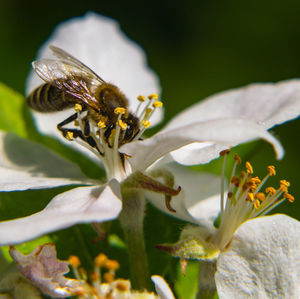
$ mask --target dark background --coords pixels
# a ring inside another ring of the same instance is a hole
[[[254,82],[277,81],[300,76],[300,1],[253,0],[235,1],[231,0],[223,1],[135,1],[42,1],[0,0],[0,81],[23,93],[25,79],[38,48],[48,37],[55,25],[71,17],[81,15],[90,10],[117,19],[128,36],[139,43],[147,52],[150,66],[159,74],[163,90],[163,98],[166,109],[166,120],[183,108],[216,92]],[[292,204],[284,203],[279,210],[299,219],[300,203],[297,199],[300,195],[299,180],[299,157],[298,142],[300,133],[298,120],[274,129],[286,149],[286,157],[277,166],[278,178],[285,178],[292,182],[291,193],[295,195],[297,201]],[[262,143],[252,161],[260,176],[264,176],[266,165],[274,163],[274,156],[270,146]]]

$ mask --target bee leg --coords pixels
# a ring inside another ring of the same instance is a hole
[[[108,147],[112,147],[108,140],[111,134],[113,129],[115,128],[115,124],[111,124],[105,131],[104,134],[105,140],[106,138],[107,144],[110,146]]]
[[[77,119],[77,112],[75,113],[63,121],[61,122],[57,125],[57,129],[62,132],[62,127],[67,124],[68,124]]]
[[[84,135],[84,136],[88,137],[90,134],[90,124],[88,120],[89,119],[85,119],[84,124],[84,133],[83,131]]]

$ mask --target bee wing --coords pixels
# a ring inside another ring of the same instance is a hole
[[[92,70],[83,63],[73,56],[60,48],[56,47],[57,46],[50,45],[49,47],[53,54],[55,56],[60,60],[63,62],[76,68],[86,75],[87,76],[91,78],[92,77],[97,81],[102,82],[100,83],[105,83],[105,81]]]
[[[84,70],[65,61],[48,59],[40,59],[42,60],[34,61],[32,64],[35,71],[40,78],[47,82],[51,82],[60,89],[72,95],[87,105],[96,110],[100,108],[97,100],[94,96],[93,90],[103,82],[99,77],[95,77],[94,74],[89,71],[86,73],[85,68]]]

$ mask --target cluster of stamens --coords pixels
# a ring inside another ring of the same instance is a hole
[[[128,127],[126,121],[130,112],[124,107],[118,107],[114,109],[114,115],[109,121],[108,117],[101,115],[101,110],[99,113],[99,121],[95,125],[94,121],[84,114],[83,107],[77,103],[74,108],[77,114],[77,117],[74,122],[75,127],[79,127],[79,130],[82,134],[81,138],[76,138],[71,130],[67,132],[65,137],[70,140],[73,140],[92,151],[103,163],[107,171],[108,176],[115,177],[115,172],[120,170],[120,157],[119,149],[123,144],[137,140],[139,140],[146,129],[151,125],[150,119],[155,111],[163,106],[162,102],[158,100],[158,94],[152,94],[147,97],[143,96],[138,96],[137,100],[139,101],[136,111],[132,114],[137,123],[134,123],[135,134],[128,139],[125,134]],[[86,128],[87,124],[89,126],[88,133]],[[116,121],[112,124],[111,119]],[[125,153],[122,157],[126,157]]]
[[[221,201],[221,216],[219,229],[228,235],[233,234],[239,225],[248,219],[249,219],[265,215],[286,199],[290,202],[294,202],[294,197],[288,192],[289,182],[285,180],[280,180],[279,188],[269,187],[263,188],[269,178],[276,175],[275,166],[267,166],[268,174],[262,179],[254,175],[253,166],[248,162],[245,163],[245,170],[241,171],[240,175],[236,175],[236,169],[239,164],[241,164],[241,159],[237,154],[233,157],[235,161],[232,172],[229,186],[227,194],[227,200],[224,204],[224,192],[222,191]],[[229,153],[228,149],[219,154],[224,157],[224,163],[222,181],[222,190],[224,189],[224,170],[226,161],[226,157]],[[218,236],[222,236],[220,232]]]
[[[119,263],[115,260],[110,260],[105,254],[101,253],[94,260],[94,271],[88,275],[86,270],[80,266],[80,259],[76,256],[71,256],[68,261],[71,266],[76,279],[80,280],[82,282],[82,286],[77,288],[74,291],[73,295],[80,299],[101,299],[124,298],[143,298],[149,293],[140,293],[132,291],[130,281],[123,279],[115,279],[116,272],[119,268]],[[148,295],[154,295],[153,293]],[[153,296],[152,298],[157,298]]]

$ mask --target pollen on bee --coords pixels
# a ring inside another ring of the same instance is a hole
[[[119,114],[125,114],[126,110],[126,109],[122,107],[118,107],[114,109],[114,113],[118,115]]]
[[[81,112],[82,110],[82,105],[81,105],[77,103],[76,103],[74,108],[76,112]]]
[[[69,131],[66,133],[66,137],[69,141],[73,140],[74,135],[73,132]]]
[[[106,125],[104,121],[100,120],[97,124],[97,126],[101,129],[106,127]]]

